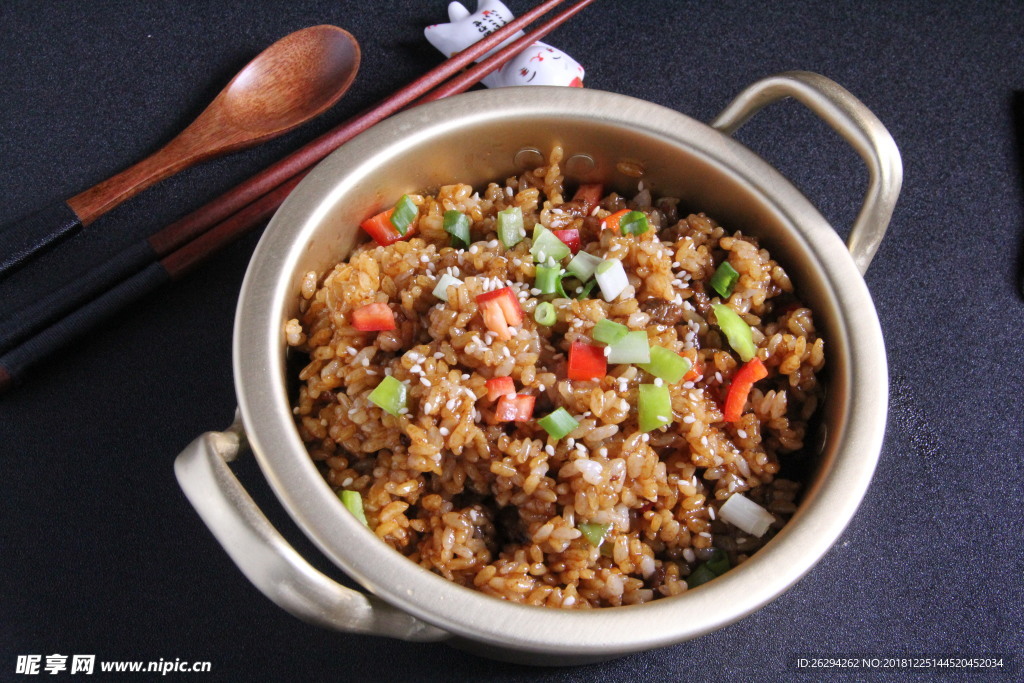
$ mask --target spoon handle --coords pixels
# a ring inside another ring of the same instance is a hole
[[[67,200],[68,204],[80,218],[83,226],[88,226],[102,215],[151,186],[190,166],[213,156],[223,149],[223,145],[211,150],[203,134],[204,129],[193,125],[185,129],[156,152],[109,178]]]
[[[48,249],[60,241],[75,234],[82,228],[83,224],[76,212],[66,203],[62,202],[47,207],[19,221],[0,228],[0,243],[3,247],[0,257],[0,279],[22,266],[35,255]]]
[[[205,138],[207,128],[189,126],[155,153],[111,177],[63,202],[46,208],[18,222],[0,228],[0,243],[3,252],[0,256],[0,278],[22,267],[26,262],[87,226],[104,214],[142,191],[188,167],[237,148],[235,136],[221,137],[216,146],[211,146]]]

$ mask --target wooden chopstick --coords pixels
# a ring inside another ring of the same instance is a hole
[[[404,107],[463,92],[594,1],[582,0],[449,82],[444,81],[565,0],[547,0],[395,93],[371,109],[347,121],[190,214],[154,234],[144,242],[129,248],[87,277],[58,290],[9,318],[13,325],[0,328],[0,350],[8,350],[0,359],[0,393],[17,383],[29,367],[167,281],[174,280],[252,228],[267,221],[310,168],[346,141]]]

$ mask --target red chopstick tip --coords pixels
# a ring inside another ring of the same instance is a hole
[[[7,368],[0,364],[0,394],[5,393],[8,389],[12,388],[17,384],[16,379]]]

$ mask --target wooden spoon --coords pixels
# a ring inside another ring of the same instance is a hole
[[[240,71],[191,125],[154,154],[103,182],[0,232],[0,276],[20,266],[32,256],[94,221],[105,213],[147,188],[194,164],[274,138],[312,119],[333,105],[350,87],[359,68],[360,48],[355,38],[345,30],[329,25],[319,25],[291,33],[268,47]]]

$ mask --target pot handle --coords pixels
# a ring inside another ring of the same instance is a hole
[[[761,80],[744,89],[710,125],[729,136],[762,108],[781,99],[792,97],[809,108],[844,138],[859,154],[866,163],[869,173],[869,186],[861,209],[852,227],[847,243],[855,264],[861,273],[865,273],[883,238],[890,221],[902,184],[902,163],[899,151],[890,133],[873,113],[851,93],[833,81],[818,74],[802,71],[788,71]]]
[[[238,454],[244,444],[244,432],[238,419],[225,432],[208,432],[198,437],[176,458],[174,468],[180,486],[198,514],[244,575],[266,596],[284,610],[308,622],[345,632],[392,637],[409,641],[436,641],[449,638],[450,634],[401,611],[378,598],[343,586],[315,569],[298,554],[270,523],[243,487],[228,465]]]

